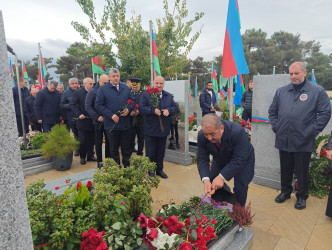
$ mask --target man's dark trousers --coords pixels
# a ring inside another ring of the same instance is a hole
[[[48,133],[52,128],[55,124],[45,124],[43,123],[42,125],[43,129],[43,133]]]
[[[94,131],[78,129],[78,136],[80,143],[80,158],[83,159],[89,159],[93,157],[94,136]]]
[[[137,142],[138,146],[137,155],[139,155],[143,156],[144,140],[144,133],[143,120],[141,119],[136,119],[136,124],[132,127],[130,128],[132,140],[132,151],[135,147],[135,138],[137,134]]]
[[[131,134],[129,129],[125,130],[111,130],[113,131],[106,133],[108,134],[108,138],[110,145],[110,157],[116,162],[120,165],[119,147],[121,146],[122,163],[124,167],[128,167],[130,164],[129,160],[131,155]]]
[[[309,181],[309,165],[311,157],[311,152],[291,152],[279,151],[281,171],[281,192],[287,195],[292,193],[293,190],[292,185],[293,173],[295,173],[297,177],[298,183],[298,190],[296,194],[296,198],[303,198],[305,201],[308,197]]]
[[[105,134],[105,158],[110,158],[110,150],[109,143],[106,131],[105,132],[103,124],[99,124],[101,123],[94,125],[95,131],[95,145],[97,160],[98,164],[99,162],[103,162],[102,155],[102,148],[103,138]]]
[[[163,171],[163,161],[165,153],[166,143],[167,137],[161,137],[145,136],[145,146],[146,156],[149,157],[150,161],[152,162],[156,162],[157,166],[156,172],[159,173],[157,172]]]
[[[21,116],[16,116],[17,126],[20,138],[21,136],[22,138],[23,134],[22,123]],[[25,133],[29,133],[29,124],[27,119],[25,117],[24,120]]]

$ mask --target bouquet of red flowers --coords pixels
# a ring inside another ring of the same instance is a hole
[[[155,108],[159,108],[158,94],[159,90],[158,88],[149,88],[149,86],[146,90],[146,93],[150,94],[152,101],[152,106]],[[161,131],[164,131],[164,129],[160,115],[159,117],[160,127]]]
[[[171,249],[171,248],[183,250],[198,249],[202,250],[207,249],[206,245],[208,241],[216,238],[212,225],[217,222],[214,220],[210,220],[200,213],[197,212],[196,214],[188,218],[183,222],[179,221],[177,216],[170,216],[166,218],[160,217],[154,218],[146,217],[142,212],[138,218],[140,225],[144,232],[143,237],[143,242],[152,249]]]
[[[103,241],[103,235],[105,232],[106,231],[98,232],[94,229],[90,229],[86,232],[83,232],[82,235],[82,240],[80,244],[81,250],[104,250],[108,249],[107,243]]]
[[[127,103],[123,106],[121,111],[118,111],[114,114],[119,115],[120,115],[125,111],[123,110],[127,109],[128,105],[132,104],[133,102],[133,100],[129,99],[128,99]],[[110,131],[109,132],[109,133],[113,130],[117,123],[114,123],[114,124]]]

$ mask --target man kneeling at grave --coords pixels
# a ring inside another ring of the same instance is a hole
[[[248,140],[245,130],[239,124],[225,120],[221,120],[214,114],[206,114],[202,120],[202,129],[198,135],[198,143],[197,164],[199,173],[204,185],[204,190],[206,195],[217,201],[224,201],[232,203],[238,202],[241,206],[245,206],[247,196],[248,186],[254,175],[254,167],[255,161],[254,148]],[[224,180],[228,181],[234,177],[234,195]],[[212,165],[210,169],[210,153],[213,157]]]

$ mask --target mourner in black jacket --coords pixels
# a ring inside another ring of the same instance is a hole
[[[251,123],[252,117],[252,105],[253,87],[253,80],[250,80],[249,82],[249,86],[248,90],[245,91],[242,97],[241,102],[242,107],[244,108],[242,116],[242,119],[247,121],[248,119]]]
[[[234,178],[234,193],[237,201],[241,206],[245,206],[247,196],[248,186],[254,175],[254,167],[255,161],[254,148],[248,140],[247,134],[239,124],[225,120],[221,120],[214,114],[208,114],[203,117],[202,124],[202,129],[198,135],[198,141],[197,164],[200,176],[204,184],[205,194],[217,201],[226,201],[232,203],[230,192],[230,187],[224,182]],[[212,167],[210,167],[210,153],[213,157]]]
[[[331,105],[328,95],[322,87],[309,81],[305,77],[307,72],[305,68],[305,64],[301,62],[294,62],[289,68],[290,76],[292,83],[277,89],[271,105],[268,112],[272,128],[276,135],[275,146],[279,150],[281,173],[281,193],[275,198],[275,202],[280,203],[291,198],[293,173],[295,172],[298,180],[298,190],[296,194],[297,200],[294,208],[303,210],[306,206],[306,200],[309,195],[308,191],[309,187],[309,165],[313,149],[316,136],[324,129],[331,117]]]
[[[216,95],[213,89],[213,84],[212,82],[208,82],[206,87],[203,91],[199,98],[200,100],[200,106],[202,110],[202,114],[203,116],[206,114],[211,113],[215,113],[216,107]]]
[[[35,85],[31,87],[30,95],[25,99],[24,106],[24,115],[31,125],[32,131],[36,130],[41,132],[42,131],[41,126],[41,124],[39,124],[34,111],[34,103],[36,96],[40,89],[40,87],[39,85]]]
[[[156,174],[163,178],[168,178],[168,176],[164,173],[163,168],[163,161],[165,153],[166,143],[167,136],[169,135],[172,118],[173,115],[177,112],[177,108],[171,93],[163,90],[164,86],[164,78],[160,76],[157,76],[154,81],[154,88],[158,88],[158,106],[156,109],[153,105],[153,101],[151,95],[146,92],[143,93],[140,100],[140,111],[144,116],[144,127],[145,145],[146,155],[150,160],[152,162],[156,162],[157,165]],[[161,120],[163,127],[163,132],[161,128],[160,121]],[[150,173],[149,172],[150,176],[155,176],[155,173]]]
[[[105,136],[105,158],[110,158],[110,150],[109,143],[106,130],[104,128],[104,119],[102,115],[96,110],[95,106],[96,94],[99,87],[105,85],[109,80],[109,79],[108,75],[102,74],[100,77],[99,82],[95,83],[93,87],[88,93],[86,97],[85,104],[85,108],[92,120],[94,126],[95,134],[95,145],[97,160],[97,165],[99,169],[103,166],[102,151],[102,146],[104,134]]]
[[[20,138],[22,135],[23,137],[23,133],[21,115],[20,109],[19,94],[18,89],[22,90],[21,91],[22,104],[22,108],[23,108],[25,99],[29,96],[29,92],[27,88],[27,80],[23,78],[20,78],[20,82],[19,83],[20,87],[16,86],[12,89],[14,101],[15,110],[16,116],[17,126]],[[25,119],[25,116],[24,118],[24,124],[25,132],[28,133],[29,131],[29,120]]]
[[[130,113],[131,132],[132,148],[132,152],[135,152],[135,139],[137,135],[137,142],[138,146],[137,151],[137,155],[143,155],[144,143],[144,120],[143,116],[140,112],[140,108],[135,108],[135,110]],[[135,97],[136,107],[139,106],[140,99],[143,93],[143,90],[141,90],[141,79],[139,78],[130,78],[131,91],[134,97]]]
[[[94,138],[94,127],[91,118],[85,108],[85,100],[89,90],[91,90],[93,83],[93,79],[88,77],[83,80],[83,87],[75,91],[73,94],[70,104],[71,109],[77,119],[76,124],[78,131],[78,135],[80,143],[80,157],[81,161],[79,162],[83,165],[86,164],[86,160],[89,161],[97,161],[93,154]]]
[[[39,91],[36,97],[34,104],[34,108],[36,117],[37,117],[38,123],[42,124],[43,132],[46,133],[56,124],[60,123],[60,106],[59,108],[60,100],[60,95],[56,88],[58,84],[56,81],[51,81],[48,86]]]

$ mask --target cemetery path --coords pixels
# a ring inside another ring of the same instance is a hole
[[[323,249],[332,249],[332,220],[325,216],[327,198],[321,199],[310,196],[307,202],[307,208],[301,211],[294,208],[296,200],[295,195],[289,200],[282,204],[275,203],[274,199],[280,191],[274,189],[262,186],[252,183],[249,188],[248,199],[251,204],[252,214],[255,214],[253,224],[249,229],[255,232],[251,250],[265,249],[263,250],[276,249],[306,249],[310,250]],[[203,192],[203,185],[200,181],[196,165],[184,166],[168,162],[165,162],[165,171],[170,178],[161,180],[158,188],[152,190],[154,212],[158,211],[162,205],[172,202],[179,203],[188,199],[194,195],[200,196]],[[55,180],[62,180],[72,176],[79,176],[78,174],[83,172],[88,173],[91,177],[92,171],[86,170],[96,169],[96,163],[89,162],[85,165],[80,165],[77,157],[75,157],[71,170],[61,172],[54,170],[46,171],[35,175],[25,176],[24,180],[26,186],[35,181],[42,179],[47,183],[56,183]],[[233,186],[232,182],[228,185]]]

